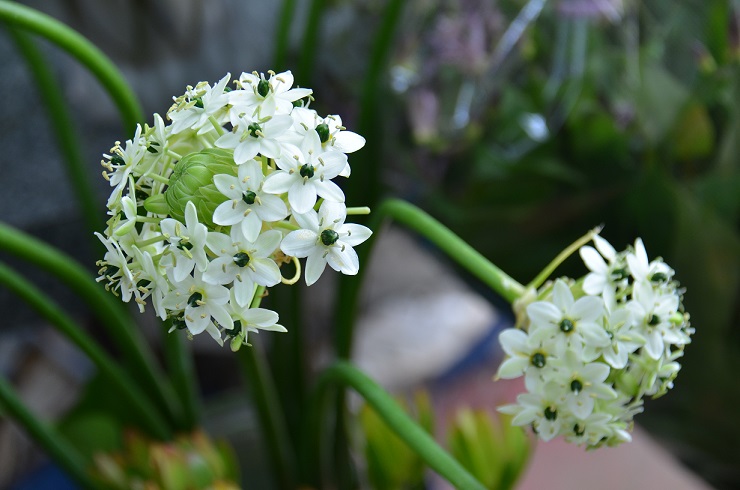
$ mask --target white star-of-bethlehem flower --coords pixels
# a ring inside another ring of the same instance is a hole
[[[324,201],[318,212],[311,210],[307,213],[293,215],[301,228],[290,233],[282,240],[281,249],[286,255],[302,258],[307,257],[305,274],[306,282],[309,286],[317,281],[323,272],[327,263],[332,268],[347,275],[355,275],[359,270],[359,259],[353,248],[368,239],[372,233],[367,227],[356,224],[345,224],[346,214],[346,208],[343,203]]]

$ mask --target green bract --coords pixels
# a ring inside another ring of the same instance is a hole
[[[196,153],[188,154],[179,161],[169,179],[169,184],[164,196],[171,217],[184,223],[184,212],[186,204],[190,201],[194,203],[196,207],[199,221],[212,229],[216,227],[212,220],[214,211],[224,200],[224,196],[217,190],[213,181],[214,175],[223,174],[237,176],[237,167],[233,159],[233,151],[216,148],[209,148]]]

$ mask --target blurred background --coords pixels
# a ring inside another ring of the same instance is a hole
[[[687,289],[685,304],[697,333],[686,352],[676,388],[665,397],[649,403],[637,421],[679,460],[716,488],[740,488],[740,391],[737,380],[740,369],[740,166],[738,161],[740,138],[740,2],[728,0],[528,0],[286,0],[277,3],[228,0],[47,0],[22,2],[73,26],[114,60],[141,99],[146,114],[164,113],[187,84],[220,79],[225,72],[293,70],[297,84],[313,88],[320,114],[341,114],[345,126],[367,138],[366,148],[350,156],[354,176],[345,184],[348,205],[371,205],[386,195],[403,197],[431,213],[520,282],[528,282],[557,253],[590,228],[604,223],[604,235],[618,250],[641,235],[651,256],[662,255]],[[62,248],[93,269],[98,250],[87,232],[33,79],[7,30],[0,27],[0,64],[5,87],[0,120],[0,208],[3,220]],[[99,198],[101,219],[109,189],[100,175],[99,159],[115,142],[132,136],[133,128],[123,128],[113,104],[85,70],[58,49],[38,41],[59,83],[59,94],[72,109],[75,128]],[[39,321],[0,288],[0,370],[18,380],[30,377],[34,358],[64,364],[74,357],[38,327]],[[203,346],[201,366],[204,391],[217,393],[229,383],[214,375],[231,361]],[[462,284],[449,287],[474,291],[486,298],[485,306],[470,305],[471,315],[494,305],[505,319],[508,306],[461,273]],[[85,319],[63,287],[3,256],[13,263]],[[51,410],[61,412],[76,402],[75,391],[41,389]],[[306,328],[316,354],[330,334],[319,326],[327,317],[318,312]],[[81,361],[65,372],[82,393],[89,368]],[[487,338],[483,326],[456,351],[462,359]],[[569,259],[558,273],[578,277],[585,272],[577,257]],[[460,359],[450,359],[445,366],[419,375],[428,377],[453,368]],[[499,314],[483,313],[482,325],[497,324]],[[273,302],[290,304],[290,295],[277,291]],[[412,242],[408,254],[426,245]],[[325,305],[321,296],[311,304]]]

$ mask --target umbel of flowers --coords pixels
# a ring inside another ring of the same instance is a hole
[[[674,271],[660,259],[649,261],[642,241],[638,238],[633,246],[619,253],[604,239],[597,235],[593,237],[594,246],[580,247],[580,255],[590,272],[581,280],[559,279],[535,292],[521,305],[517,328],[504,330],[499,338],[507,357],[498,370],[499,378],[524,378],[526,393],[518,395],[517,402],[499,409],[514,416],[512,424],[531,427],[543,441],[563,435],[566,440],[592,448],[629,441],[634,415],[642,411],[644,396],[659,397],[670,389],[680,368],[679,359],[693,332],[682,306],[682,291],[674,278]]]
[[[192,336],[206,331],[221,345],[226,337],[234,351],[247,342],[248,333],[260,330],[285,331],[274,311],[251,306],[264,289],[282,282],[292,284],[300,278],[301,268],[298,258],[306,258],[305,281],[311,286],[328,266],[345,274],[357,274],[360,265],[354,248],[372,234],[367,227],[344,222],[348,214],[368,212],[367,208],[345,208],[343,191],[332,179],[351,175],[347,154],[363,148],[365,139],[343,127],[340,116],[322,117],[310,108],[312,90],[294,87],[291,72],[276,74],[243,73],[230,87],[230,74],[212,86],[206,82],[187,87],[185,94],[175,98],[165,120],[155,113],[153,126],[137,126],[134,138],[115,145],[101,163],[113,190],[107,204],[109,219],[104,234],[96,234],[107,249],[98,280],[128,303],[132,298],[143,312],[149,298],[158,317],[172,322],[172,329],[187,329]],[[293,261],[296,273],[285,279],[280,267]]]

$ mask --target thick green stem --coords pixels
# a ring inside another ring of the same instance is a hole
[[[281,406],[275,385],[269,370],[263,353],[259,348],[252,346],[243,346],[239,349],[238,357],[246,378],[250,384],[250,389],[257,411],[260,424],[274,470],[273,474],[277,475],[279,486],[284,490],[291,490],[295,488],[296,474],[295,453],[291,445]],[[259,287],[250,307],[254,308],[260,305],[265,287]]]
[[[109,379],[134,412],[138,414],[142,423],[149,434],[163,440],[168,440],[171,436],[168,424],[161,416],[151,402],[133,381],[128,374],[124,371],[67,315],[47,296],[22,277],[4,264],[0,262],[0,284],[3,284],[20,297],[46,319],[92,360],[101,373]]]
[[[46,15],[31,8],[12,2],[0,0],[0,19],[15,27],[21,28],[35,33],[47,39],[67,52],[90,70],[109,94],[119,110],[125,126],[133,130],[137,123],[144,120],[143,113],[135,95],[116,66],[96,47],[81,35],[62,23]]]
[[[9,31],[20,51],[24,55],[38,87],[41,97],[44,102],[69,176],[78,201],[78,205],[83,215],[90,233],[103,228],[103,221],[97,210],[99,209],[87,170],[83,164],[83,158],[80,151],[81,146],[76,135],[64,99],[59,92],[59,85],[42,54],[29,37],[19,30],[11,28]]]
[[[380,230],[380,226],[385,219],[390,219],[413,230],[434,244],[461,267],[490,287],[508,301],[512,303],[525,292],[525,287],[506,274],[448,228],[419,208],[405,201],[391,198],[384,201],[373,212],[370,226],[374,231],[374,235],[359,248],[360,263],[365,267],[373,244]],[[352,341],[354,318],[362,275],[364,270],[362,266],[358,277],[343,279],[339,290],[338,327],[335,340],[338,358],[349,359]]]
[[[4,378],[0,377],[0,406],[15,422],[19,424],[30,437],[70,476],[83,488],[91,490],[99,488],[87,473],[87,463],[81,454],[53,429],[33,415],[18,397],[11,386]]]
[[[295,0],[283,0],[280,11],[278,24],[276,32],[275,50],[274,65],[274,69],[279,72],[285,70],[287,63],[287,54],[290,35],[291,24],[295,8]]]
[[[335,385],[352,388],[360,394],[394,432],[432,469],[458,489],[465,490],[485,490],[484,486],[480,483],[451,456],[395,402],[391,396],[370,378],[348,362],[338,361],[325,370],[318,381],[305,429],[310,433],[307,440],[311,447],[304,447],[303,456],[313,455],[316,459],[321,453],[321,427],[324,401],[329,387]],[[318,484],[316,472],[322,464],[314,459],[308,464],[304,464],[305,470],[314,475],[311,484]]]
[[[198,392],[198,381],[191,350],[185,344],[185,336],[182,332],[176,331],[168,333],[171,321],[162,324],[165,359],[173,386],[179,398],[183,408],[182,419],[179,424],[179,429],[191,432],[198,426],[201,412],[201,407]]]
[[[327,0],[312,0],[307,19],[303,37],[302,46],[297,73],[297,80],[299,84],[308,84],[311,80],[312,73],[315,66],[318,47],[318,42],[320,26],[323,11],[326,6]]]
[[[0,222],[0,249],[36,265],[49,274],[58,278],[83,299],[111,336],[130,367],[132,376],[139,381],[166,417],[177,419],[178,409],[172,389],[161,372],[148,345],[143,339],[136,325],[131,321],[128,313],[114,296],[106,291],[90,277],[90,273],[69,257],[52,247],[12,227]]]

